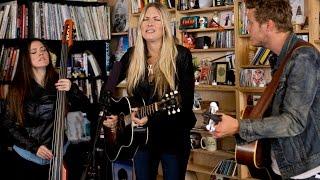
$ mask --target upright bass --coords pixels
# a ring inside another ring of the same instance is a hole
[[[66,91],[57,91],[57,98],[55,108],[56,106],[54,125],[53,134],[52,147],[53,157],[50,162],[49,180],[66,180],[66,171],[63,167],[63,153],[65,125],[66,105]],[[73,32],[74,23],[70,18],[65,21],[62,39],[61,55],[59,75],[59,79],[65,79],[67,76],[67,64],[68,52],[70,48],[73,44]]]

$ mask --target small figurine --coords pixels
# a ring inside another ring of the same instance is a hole
[[[211,28],[215,28],[219,27],[219,20],[220,16],[219,16],[218,12],[214,12],[211,21],[210,19],[210,23],[208,23],[208,27]]]
[[[200,71],[196,70],[194,73],[195,81],[195,85],[199,85],[200,73]]]
[[[217,82],[215,80],[212,82],[212,86],[218,85],[217,84]]]
[[[193,34],[185,32],[183,36],[183,46],[184,46],[189,49],[194,49],[195,47],[195,39]]]
[[[201,17],[199,20],[200,28],[207,28],[208,26],[207,27],[208,23],[207,17]]]
[[[219,109],[218,104],[215,102],[211,102],[210,105],[209,111],[203,114],[205,115],[203,115],[206,122],[207,119],[209,119],[209,121],[207,125],[206,124],[206,129],[211,132],[214,132],[215,130],[214,125],[217,124],[220,120],[221,122],[221,116],[216,114],[216,113]]]
[[[211,102],[210,105],[210,113],[212,114],[216,114],[216,113],[219,109],[219,108],[216,102]]]

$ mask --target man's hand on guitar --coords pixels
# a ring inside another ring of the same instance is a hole
[[[239,124],[238,120],[233,118],[230,116],[226,115],[222,113],[218,113],[218,115],[221,115],[221,120],[218,124],[214,126],[215,130],[213,133],[212,131],[212,133],[215,138],[219,138],[227,136],[231,136],[239,132]]]
[[[53,156],[52,151],[48,149],[45,145],[41,145],[38,149],[36,155],[43,159],[50,160],[54,157]]]
[[[116,115],[109,115],[111,116],[106,116],[106,119],[103,121],[103,125],[106,127],[111,129],[111,131],[115,130],[117,125],[118,120],[118,116]]]
[[[131,120],[136,124],[139,126],[142,126],[146,124],[148,120],[148,117],[146,116],[140,119],[137,117],[137,114],[138,108],[132,108],[131,111]]]

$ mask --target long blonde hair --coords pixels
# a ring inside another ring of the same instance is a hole
[[[143,20],[145,16],[146,11],[151,7],[156,8],[160,12],[163,29],[162,46],[160,50],[159,58],[154,67],[154,74],[155,90],[153,95],[157,94],[161,98],[169,87],[171,90],[175,89],[176,62],[176,58],[178,53],[173,35],[172,36],[171,31],[168,13],[162,5],[158,3],[149,3],[143,10],[139,18],[139,24],[141,25]],[[127,90],[129,95],[132,95],[134,89],[138,86],[139,82],[144,80],[146,75],[147,57],[147,49],[145,40],[143,39],[140,26],[138,26],[138,32],[136,41],[134,49],[131,57],[130,58],[130,64],[128,69],[127,78]]]

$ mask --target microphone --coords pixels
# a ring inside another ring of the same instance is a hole
[[[101,118],[105,115],[106,111],[108,111],[106,112],[110,111],[111,105],[111,99],[112,95],[111,91],[107,90],[106,93],[102,94],[100,97],[99,104],[100,108],[99,117],[101,117]]]

